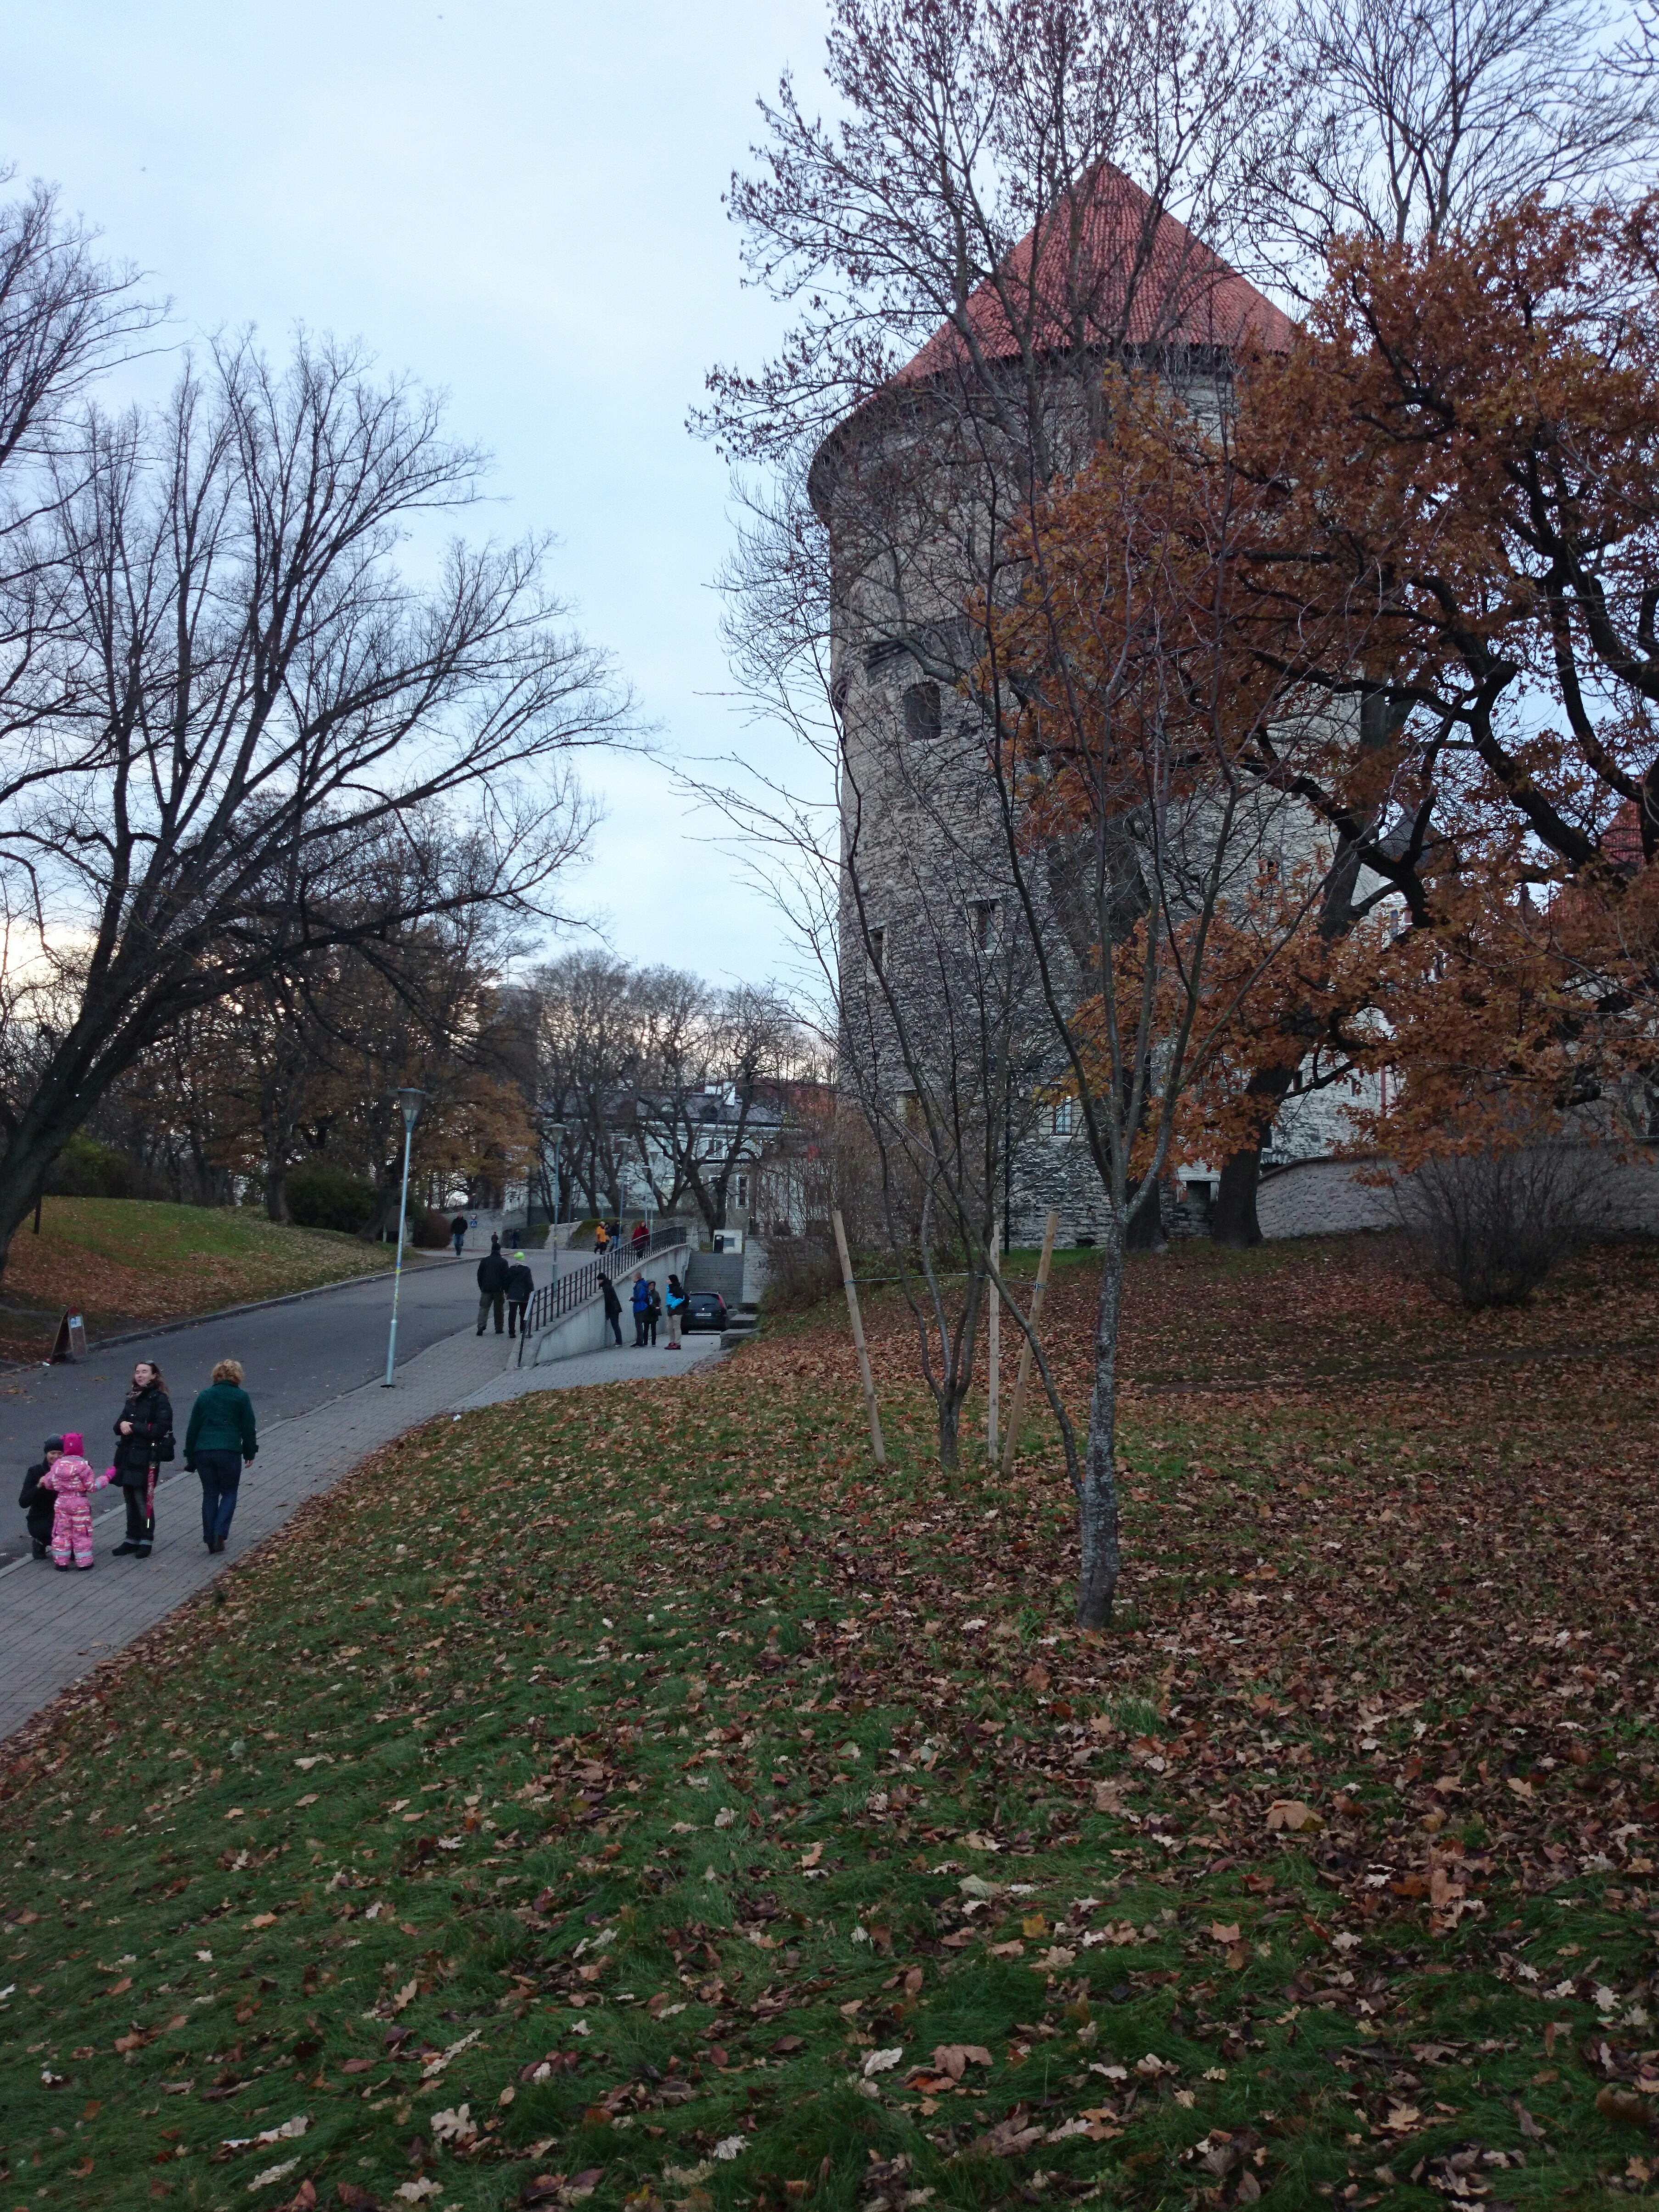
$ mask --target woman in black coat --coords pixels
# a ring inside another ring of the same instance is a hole
[[[173,1413],[161,1370],[153,1362],[140,1360],[134,1369],[131,1389],[116,1424],[115,1470],[126,1504],[126,1538],[114,1548],[116,1556],[149,1557],[154,1540],[154,1486],[158,1465],[173,1456]]]

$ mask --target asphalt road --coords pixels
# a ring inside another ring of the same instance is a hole
[[[27,1532],[15,1501],[27,1466],[39,1457],[41,1441],[49,1434],[79,1428],[88,1438],[88,1457],[101,1469],[113,1452],[113,1431],[136,1359],[152,1355],[161,1367],[174,1410],[180,1445],[193,1396],[210,1382],[212,1365],[225,1356],[241,1360],[261,1426],[311,1411],[384,1373],[392,1284],[386,1279],[343,1285],[305,1298],[157,1334],[152,1347],[140,1339],[92,1353],[86,1361],[57,1367],[0,1367],[0,1565],[27,1549]],[[477,1253],[422,1259],[405,1267],[399,1305],[398,1365],[476,1319]],[[538,1287],[550,1271],[550,1255],[535,1253],[529,1260]],[[95,1512],[106,1503],[100,1492],[94,1500]]]

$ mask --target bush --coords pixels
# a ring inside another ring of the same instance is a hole
[[[411,1200],[408,1211],[410,1242],[418,1249],[436,1250],[446,1248],[450,1241],[450,1217]]]
[[[133,1195],[134,1178],[131,1164],[123,1154],[93,1139],[79,1133],[72,1137],[46,1174],[43,1188],[48,1195],[125,1199]]]
[[[287,1178],[286,1194],[289,1218],[295,1225],[356,1234],[374,1215],[378,1200],[374,1185],[341,1168],[323,1162],[296,1167]]]
[[[1430,1161],[1394,1188],[1401,1218],[1431,1289],[1471,1310],[1522,1304],[1555,1266],[1607,1224],[1607,1163],[1583,1145],[1544,1144],[1502,1152]]]

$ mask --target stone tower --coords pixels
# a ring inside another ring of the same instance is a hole
[[[1065,1056],[1042,1001],[1045,988],[1075,1003],[1093,932],[1077,896],[1076,858],[1056,848],[1048,858],[1036,930],[1008,879],[1001,817],[969,681],[987,642],[975,608],[1006,603],[1017,581],[1008,535],[1042,488],[1079,467],[1103,433],[1103,375],[1108,361],[1151,367],[1200,412],[1215,409],[1241,348],[1282,348],[1292,328],[1282,313],[1117,171],[1103,165],[1012,251],[901,371],[822,442],[810,471],[809,495],[830,538],[832,574],[832,689],[842,726],[841,1051],[854,1087],[902,1115],[935,1089],[957,1116],[998,1125],[981,1149],[1008,1241],[1036,1243],[1049,1206],[1059,1209],[1062,1243],[1093,1239],[1103,1212],[1097,1177],[1064,1091]]]

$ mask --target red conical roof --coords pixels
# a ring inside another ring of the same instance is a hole
[[[1103,162],[1073,201],[1046,219],[1039,250],[1036,228],[1014,246],[1001,270],[1000,288],[1013,303],[1012,323],[996,283],[985,279],[969,297],[963,313],[983,354],[996,361],[1018,358],[1027,331],[1040,352],[1070,351],[1078,341],[1073,321],[1080,319],[1087,347],[1183,344],[1235,352],[1250,345],[1280,352],[1289,346],[1296,328],[1290,319],[1169,214],[1156,212],[1149,196],[1115,166]],[[967,341],[957,323],[945,322],[893,380],[898,385],[925,381],[967,359]]]

